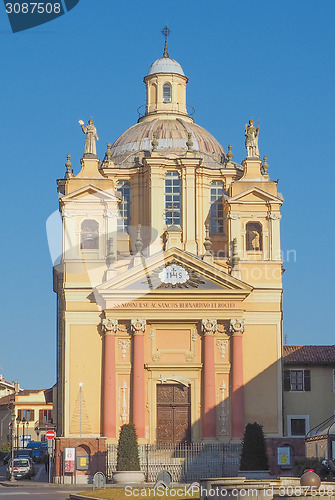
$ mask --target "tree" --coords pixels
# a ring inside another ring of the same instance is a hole
[[[135,427],[133,424],[126,424],[121,427],[117,451],[117,471],[139,471],[140,467],[139,454],[137,438]]]
[[[0,452],[7,453],[11,451],[11,443],[9,442],[5,442],[0,445]]]
[[[249,423],[246,426],[242,442],[242,450],[240,464],[240,470],[269,470],[269,465],[265,439],[262,426],[255,422],[253,424]]]

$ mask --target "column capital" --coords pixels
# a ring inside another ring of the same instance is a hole
[[[144,319],[131,319],[131,329],[134,335],[135,334],[142,334],[145,332],[146,326],[146,320]]]
[[[105,333],[110,335],[117,332],[118,328],[118,320],[116,319],[107,318],[103,318],[101,322],[103,330]]]
[[[244,333],[245,329],[245,320],[241,319],[231,319],[230,322],[230,332],[233,334],[240,334]]]
[[[202,330],[205,336],[206,335],[212,335],[216,332],[217,328],[217,319],[202,319],[201,322]]]
[[[229,212],[227,216],[228,219],[233,220],[237,220],[241,219],[241,215],[238,213]]]
[[[281,218],[281,214],[279,213],[270,212],[267,217],[268,217],[269,220],[280,220]]]

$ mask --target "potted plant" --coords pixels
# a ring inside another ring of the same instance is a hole
[[[242,452],[241,454],[239,475],[247,478],[248,479],[256,479],[269,478],[270,474],[268,457],[266,448],[266,444],[262,426],[255,422],[253,424],[249,423],[246,426],[242,442]]]
[[[117,483],[139,483],[144,482],[144,473],[140,469],[139,451],[135,426],[132,424],[126,424],[121,427],[117,451],[117,471],[113,473],[113,481]]]

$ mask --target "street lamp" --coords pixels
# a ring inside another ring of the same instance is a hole
[[[23,440],[22,448],[25,448],[25,426],[26,428],[26,434],[28,438],[28,432],[29,420],[28,420],[25,418],[24,418],[21,420],[23,429],[22,442]]]
[[[18,416],[16,420],[17,424],[17,431],[16,442],[17,440],[16,446],[18,450],[19,447],[19,425],[21,421],[20,417]]]
[[[14,464],[13,466],[14,460],[14,438],[15,426],[14,428],[15,422],[15,412],[13,409],[13,413],[11,415],[11,458],[10,477],[10,481],[14,481],[15,480],[13,472],[13,470]]]
[[[22,448],[26,447],[25,446],[25,431],[24,433],[26,420],[25,418],[22,419],[23,433],[23,440],[22,438],[23,443]]]
[[[39,439],[40,431],[39,427],[35,427],[35,432],[37,436],[37,442]]]

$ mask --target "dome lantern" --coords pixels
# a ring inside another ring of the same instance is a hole
[[[186,86],[188,79],[185,75],[181,66],[177,61],[169,57],[167,46],[167,38],[169,30],[166,26],[164,30],[165,41],[163,57],[155,61],[150,67],[148,73],[144,78],[147,93],[146,108],[145,116],[140,119],[140,121],[150,118],[154,115],[160,114],[165,115],[177,115],[188,116],[186,106]],[[194,120],[189,117],[190,122]]]

